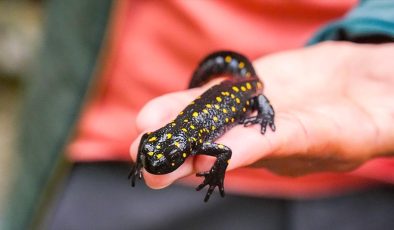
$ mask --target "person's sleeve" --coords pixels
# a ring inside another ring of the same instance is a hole
[[[360,0],[358,6],[353,9],[343,18],[329,24],[316,33],[315,36],[310,39],[307,45],[312,45],[320,42],[329,40],[338,41],[351,41],[361,43],[377,43],[394,42],[394,0]]]

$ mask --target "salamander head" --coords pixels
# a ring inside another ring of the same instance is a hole
[[[141,161],[144,167],[149,173],[156,174],[164,174],[169,173],[173,171],[183,164],[190,151],[186,141],[186,137],[182,135],[170,133],[162,129],[160,129],[154,132],[144,135],[140,143],[139,150]]]

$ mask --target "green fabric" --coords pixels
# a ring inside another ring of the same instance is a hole
[[[331,23],[318,32],[308,43],[310,45],[323,41],[330,40],[343,40],[338,38],[339,36],[339,31],[343,31],[351,37],[363,36],[367,35],[376,34],[386,35],[394,37],[394,0],[364,0],[360,1],[359,5],[352,10],[342,19]]]
[[[15,185],[9,199],[8,211],[5,216],[4,229],[29,229],[35,209],[45,186],[46,186],[64,148],[65,143],[73,127],[90,81],[105,32],[106,25],[111,7],[111,0],[100,1],[92,0],[54,0],[46,2],[46,14],[45,37],[42,50],[38,56],[36,68],[26,77],[26,101],[22,115],[20,145],[20,167]]]

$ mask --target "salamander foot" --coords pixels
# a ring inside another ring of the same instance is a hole
[[[208,190],[204,199],[204,202],[207,202],[209,199],[216,186],[219,188],[220,195],[223,197],[225,196],[224,188],[223,181],[224,183],[225,169],[219,169],[218,171],[217,167],[214,166],[210,171],[197,173],[196,176],[201,177],[205,177],[204,181],[195,189],[198,191],[205,187],[205,186],[209,185],[209,186]]]

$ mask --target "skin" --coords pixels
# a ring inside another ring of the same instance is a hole
[[[277,129],[275,133],[270,130],[264,135],[259,134],[259,125],[248,127],[236,126],[216,141],[230,147],[233,153],[228,170],[246,166],[263,167],[281,175],[298,176],[319,172],[349,172],[374,157],[386,157],[394,155],[394,77],[394,44],[368,45],[355,44],[344,42],[326,42],[315,46],[275,54],[263,57],[254,61],[256,72],[265,84],[264,93],[271,102],[276,112],[275,122]],[[157,129],[171,120],[190,102],[218,80],[203,87],[172,93],[153,99],[142,109],[137,119],[137,125],[141,133]],[[189,159],[178,169],[170,174],[154,175],[144,172],[144,179],[148,186],[156,189],[166,187],[178,179],[199,172],[208,170],[212,165],[214,159],[206,156],[198,156]],[[130,149],[131,158],[135,161],[140,137],[135,140]]]

